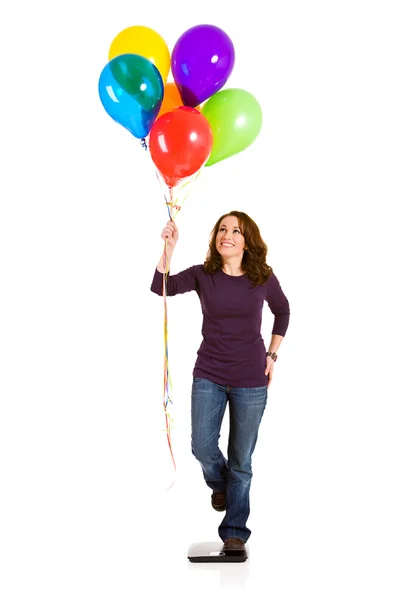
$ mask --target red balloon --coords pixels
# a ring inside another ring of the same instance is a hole
[[[186,106],[182,106],[164,114],[156,120],[151,129],[149,137],[149,148],[152,159],[168,186],[172,188],[182,179],[190,176],[197,172],[207,161],[211,153],[213,140],[211,127],[208,121],[198,110]]]

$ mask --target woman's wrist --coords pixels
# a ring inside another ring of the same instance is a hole
[[[266,354],[267,358],[269,355],[275,363],[278,357],[278,355],[274,352],[268,351]]]

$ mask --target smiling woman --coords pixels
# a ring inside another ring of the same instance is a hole
[[[272,268],[266,264],[267,247],[260,234],[258,226],[246,213],[232,211],[219,218],[212,231],[207,256],[204,264],[195,265],[175,275],[166,275],[179,235],[175,221],[169,221],[160,236],[167,244],[153,277],[151,291],[161,296],[172,296],[196,290],[201,304],[203,316],[202,332],[203,338],[194,367],[191,399],[192,403],[192,453],[200,463],[206,484],[212,489],[211,503],[214,510],[227,512],[217,531],[224,542],[224,549],[242,550],[251,533],[246,524],[250,512],[249,495],[252,474],[251,459],[257,440],[259,427],[267,402],[267,389],[271,380],[278,349],[288,328],[290,311],[288,301]],[[261,334],[261,324],[264,301],[275,316],[268,354]],[[218,444],[223,417],[229,403],[230,425],[227,459],[221,451]]]
[[[212,230],[207,258],[204,264],[205,271],[210,274],[215,273],[220,270],[232,276],[246,274],[254,285],[262,285],[269,279],[274,270],[266,262],[268,247],[262,238],[257,224],[245,213],[238,211],[233,211],[220,217]]]
[[[227,215],[222,221],[218,229],[215,242],[217,250],[223,259],[224,263],[222,270],[226,273],[233,276],[245,274],[244,273],[241,266],[244,250],[246,250],[244,237],[239,226],[237,217]]]

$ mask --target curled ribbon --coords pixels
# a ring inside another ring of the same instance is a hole
[[[166,434],[175,473],[176,473],[176,464],[172,447],[171,431],[173,420],[168,410],[168,405],[173,404],[172,399],[172,383],[170,373],[168,357],[168,329],[167,306],[167,291],[169,267],[169,263],[167,255],[167,250],[168,240],[165,240],[163,263],[164,268],[163,279],[164,326],[164,380],[163,403],[166,425]],[[175,216],[181,210],[182,206],[188,195],[188,191],[181,203],[176,197],[176,192],[175,188],[169,188],[169,199],[164,195],[165,202],[170,220],[173,221]],[[195,176],[183,184],[180,189],[183,189],[189,183],[198,178],[199,171]],[[156,170],[156,174],[160,184],[162,185],[159,175]],[[168,488],[172,487],[174,480]]]

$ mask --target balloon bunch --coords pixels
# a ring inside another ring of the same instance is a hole
[[[143,26],[132,26],[121,31],[112,41],[109,51],[109,61],[102,71],[99,81],[99,95],[106,112],[116,121],[141,140],[142,145],[147,148],[147,135],[152,160],[170,190],[205,166],[210,166],[247,148],[258,137],[262,124],[262,110],[256,98],[248,91],[237,88],[223,89],[232,72],[235,61],[235,51],[231,38],[220,28],[213,25],[197,25],[184,32],[175,43],[171,55],[164,39],[153,29]],[[167,81],[171,70],[173,81]]]
[[[150,27],[134,26],[122,30],[112,41],[109,51],[109,61],[101,72],[98,89],[101,101],[108,114],[137,138],[145,149],[149,148],[158,178],[162,177],[168,189],[168,197],[164,194],[169,216],[172,221],[183,205],[177,197],[177,189],[181,189],[201,172],[202,166],[210,166],[244,150],[257,138],[262,125],[262,112],[259,103],[251,93],[240,88],[223,89],[232,72],[235,61],[235,50],[231,39],[222,29],[213,25],[197,25],[184,32],[175,43],[171,55],[165,40]],[[168,440],[174,465],[170,436],[170,417],[166,407],[171,400],[169,391],[170,379],[168,364],[166,289],[167,274],[163,275],[165,360],[164,365],[164,404]],[[168,272],[166,241],[164,255],[165,272]],[[174,81],[167,81],[170,71]]]

